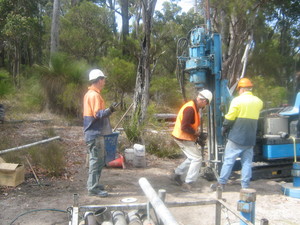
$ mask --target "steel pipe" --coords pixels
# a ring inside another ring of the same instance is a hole
[[[55,140],[60,139],[60,136],[55,136],[57,137],[54,137],[40,141],[25,145],[17,147],[4,150],[0,151],[0,154],[4,154],[5,153],[19,150],[30,147],[40,144],[41,144]]]
[[[164,225],[178,225],[177,221],[175,219],[163,202],[159,197],[146,178],[143,177],[139,179],[139,183],[141,187],[148,199],[151,203],[156,213],[162,221]]]

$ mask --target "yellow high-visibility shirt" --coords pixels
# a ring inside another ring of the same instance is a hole
[[[252,94],[253,93],[249,91],[243,93],[237,97],[232,100],[228,113],[225,115],[225,119],[224,124],[233,124],[228,135],[228,139],[238,144],[245,146],[254,146],[256,141],[257,122],[259,118],[260,112],[263,107],[263,102],[257,97]]]

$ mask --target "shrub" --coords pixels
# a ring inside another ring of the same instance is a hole
[[[171,135],[165,132],[158,132],[156,133],[150,133],[152,134],[147,133],[144,137],[145,144],[147,152],[161,158],[166,158],[164,157],[171,158],[178,158],[182,156],[181,150],[171,137]]]
[[[180,92],[178,92],[178,88],[173,88],[178,86],[178,82],[175,78],[165,77],[153,77],[152,81],[151,82],[150,95],[151,93],[152,97],[158,105],[165,105],[173,108],[175,106],[180,106],[181,104],[182,96]]]
[[[45,145],[43,145],[43,148],[37,147],[31,148],[29,152],[34,163],[35,164],[46,170],[49,175],[54,176],[61,176],[64,171],[65,164],[64,151],[59,143],[55,142],[52,142]]]
[[[13,86],[12,80],[10,78],[9,73],[5,70],[0,70],[0,97],[2,97],[8,94],[12,93],[13,89],[14,89]]]
[[[45,100],[41,86],[36,77],[32,77],[24,81],[25,84],[17,94],[19,100],[18,105],[18,109],[19,107],[22,112],[41,112],[44,107],[44,104]]]
[[[67,116],[73,116],[77,117],[81,116],[79,109],[81,109],[81,102],[83,97],[83,93],[86,87],[86,74],[88,66],[84,61],[76,61],[72,59],[68,56],[61,53],[57,53],[52,56],[50,66],[35,66],[41,77],[41,84],[43,88],[46,98],[49,109],[53,112],[59,113],[63,114]]]
[[[125,133],[128,139],[132,144],[135,143],[140,143],[141,141],[141,137],[143,126],[138,124],[138,116],[134,116],[134,118],[130,120],[130,119],[124,121],[124,125],[123,123]]]

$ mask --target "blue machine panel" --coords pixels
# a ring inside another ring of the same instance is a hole
[[[264,158],[269,160],[274,159],[293,158],[294,156],[294,144],[277,144],[275,145],[263,145],[263,156]],[[300,143],[297,143],[296,146],[296,154],[298,158],[300,155]]]

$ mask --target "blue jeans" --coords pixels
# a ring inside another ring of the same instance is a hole
[[[252,168],[253,150],[253,146],[242,146],[235,143],[229,140],[228,141],[226,145],[224,157],[224,161],[218,181],[221,184],[226,184],[232,171],[232,169],[237,158],[238,157],[242,158],[241,159],[242,168],[241,175],[241,184],[242,188],[248,188],[249,186],[250,180],[252,176]]]
[[[87,183],[87,188],[89,192],[95,192],[99,191],[99,182],[102,170],[102,169],[105,165],[105,154],[106,154],[104,142],[104,136],[100,136],[95,139],[88,142],[87,143],[89,154],[89,173]]]

